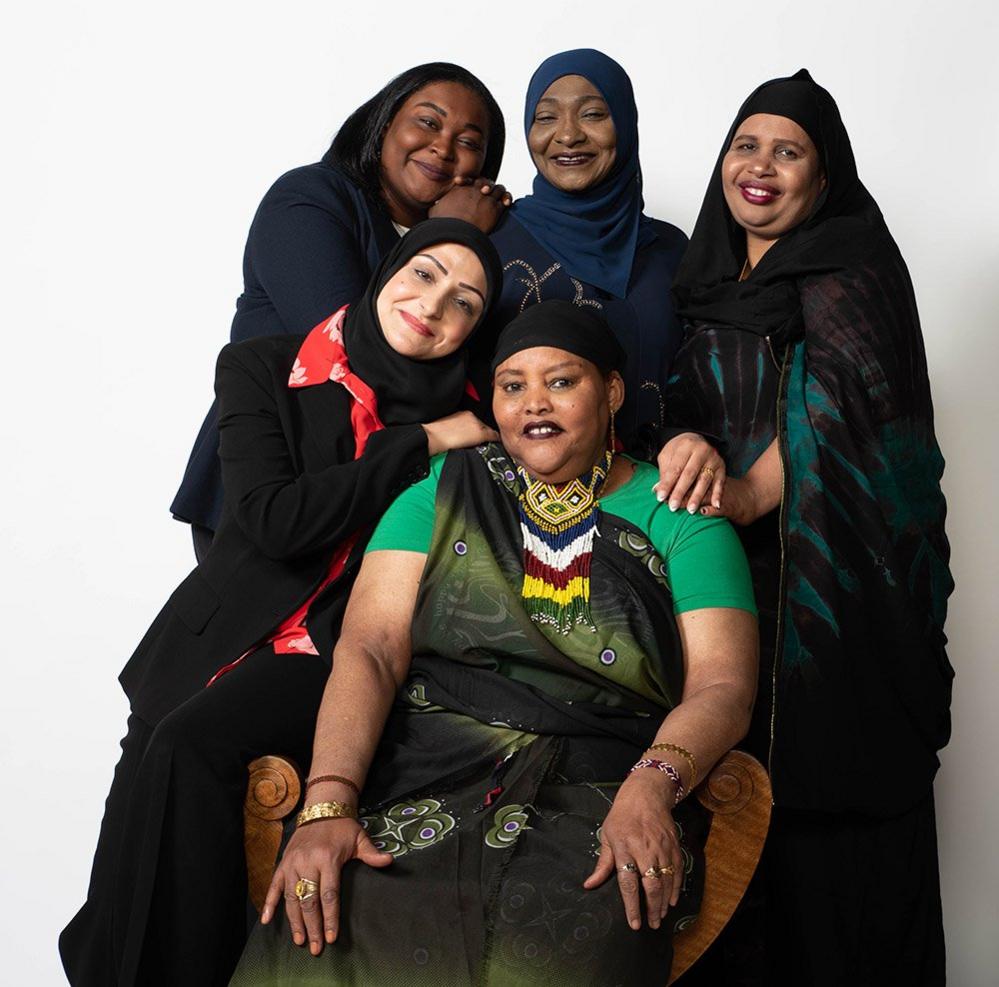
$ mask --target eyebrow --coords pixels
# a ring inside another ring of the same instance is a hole
[[[427,253],[422,253],[415,256],[423,257],[429,260],[445,275],[449,273],[445,267],[433,256]]]
[[[484,304],[485,298],[483,294],[479,289],[472,285],[463,282],[459,282],[459,287],[467,289],[476,293],[482,300]]]
[[[571,101],[578,105],[586,102],[595,100],[606,104],[606,99],[601,95],[597,93],[592,93],[578,97]],[[537,107],[544,103],[552,103],[557,104],[563,102],[555,97],[543,97],[538,100]]]
[[[427,253],[423,253],[415,256],[427,258],[439,269],[441,273],[447,276],[449,272],[435,257]],[[458,286],[474,292],[485,302],[485,298],[482,292],[474,286],[460,281]]]
[[[546,375],[560,370],[567,367],[580,367],[583,365],[577,360],[567,360],[560,363],[545,368],[544,373]],[[514,368],[509,368],[498,372],[497,377],[505,375],[525,376],[524,371]]]
[[[803,151],[807,151],[807,148],[802,144],[790,138],[777,138],[772,142],[779,144],[788,144],[793,145]],[[755,135],[749,134],[739,134],[733,138],[733,142],[747,139],[759,142],[760,138]]]
[[[433,110],[444,118],[448,118],[448,112],[440,106],[429,101],[423,101],[415,105],[419,107],[427,107]],[[486,136],[483,128],[472,122],[466,122],[463,129],[468,129],[476,131],[481,135]]]

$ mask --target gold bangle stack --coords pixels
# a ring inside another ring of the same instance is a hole
[[[345,818],[357,818],[357,810],[348,803],[333,800],[314,804],[304,808],[299,813],[296,819],[296,826],[299,827],[322,819]]]
[[[691,752],[680,746],[672,743],[663,742],[654,744],[647,749],[650,751],[662,751],[673,752],[679,755],[685,759],[690,769],[691,776],[687,786],[687,791],[692,790],[696,783],[697,773],[696,760]]]

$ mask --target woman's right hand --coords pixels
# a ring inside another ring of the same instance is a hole
[[[512,204],[512,197],[505,187],[489,179],[458,176],[451,188],[428,210],[428,218],[441,217],[462,219],[478,227],[483,233],[488,234],[493,230],[506,208]]]
[[[697,433],[685,432],[676,436],[664,445],[658,456],[660,477],[652,489],[660,502],[668,500],[670,511],[676,511],[683,505],[693,515],[704,503],[720,507],[726,483],[726,469],[724,460],[713,446]]]
[[[294,833],[276,870],[267,893],[261,916],[261,924],[268,924],[274,916],[279,901],[283,898],[293,941],[300,946],[308,942],[310,951],[315,957],[321,953],[324,941],[332,945],[338,936],[340,917],[340,885],[342,868],[347,861],[356,859],[374,867],[385,867],[393,862],[392,855],[378,850],[356,819],[336,818],[313,822],[300,828]],[[296,895],[295,888],[299,879],[311,880],[318,886],[316,892],[303,900]]]
[[[498,441],[499,437],[497,432],[485,424],[470,411],[462,411],[423,425],[428,439],[429,456],[454,449],[470,447],[493,441]]]

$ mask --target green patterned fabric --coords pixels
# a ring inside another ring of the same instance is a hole
[[[292,944],[284,921],[255,929],[233,981],[235,985],[495,985],[663,985],[669,974],[672,928],[695,920],[702,890],[706,816],[695,801],[683,802],[674,814],[683,832],[685,871],[682,899],[660,930],[630,930],[614,879],[592,892],[581,889],[599,850],[599,831],[619,784],[683,691],[682,653],[663,561],[644,534],[622,519],[602,510],[593,554],[591,607],[597,631],[578,624],[568,634],[531,620],[520,598],[523,569],[514,468],[499,445],[448,454],[437,487],[436,520],[412,627],[412,670],[392,712],[363,795],[362,823],[375,841],[396,855],[391,866],[379,870],[351,863],[343,874],[343,931],[340,941],[317,959]]]

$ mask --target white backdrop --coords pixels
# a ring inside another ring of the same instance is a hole
[[[921,309],[942,446],[956,588],[948,626],[956,669],[955,732],[936,786],[951,984],[982,987],[999,979],[999,863],[992,838],[999,821],[999,726],[993,714],[999,679],[993,654],[997,545],[991,498],[999,478],[996,451],[999,273],[995,48],[999,38],[994,4],[971,2],[736,3],[512,2],[497,7],[406,3],[135,2],[58,0],[27,6],[3,32],[2,274],[8,306],[2,397],[2,625],[6,631],[0,725],[6,804],[0,817],[2,980],[10,984],[59,984],[55,935],[80,904],[127,709],[115,676],[160,604],[194,562],[187,531],[166,512],[210,396],[215,353],[227,339],[248,223],[263,192],[283,170],[318,159],[342,118],[402,67],[439,58],[463,63],[487,81],[507,115],[509,135],[502,178],[516,194],[528,191],[531,170],[520,125],[526,81],[540,59],[556,51],[585,45],[603,48],[628,68],[639,100],[647,210],[690,231],[721,140],[740,101],[759,81],[806,66],[836,97],[852,137],[862,178],[877,198],[909,264]]]

